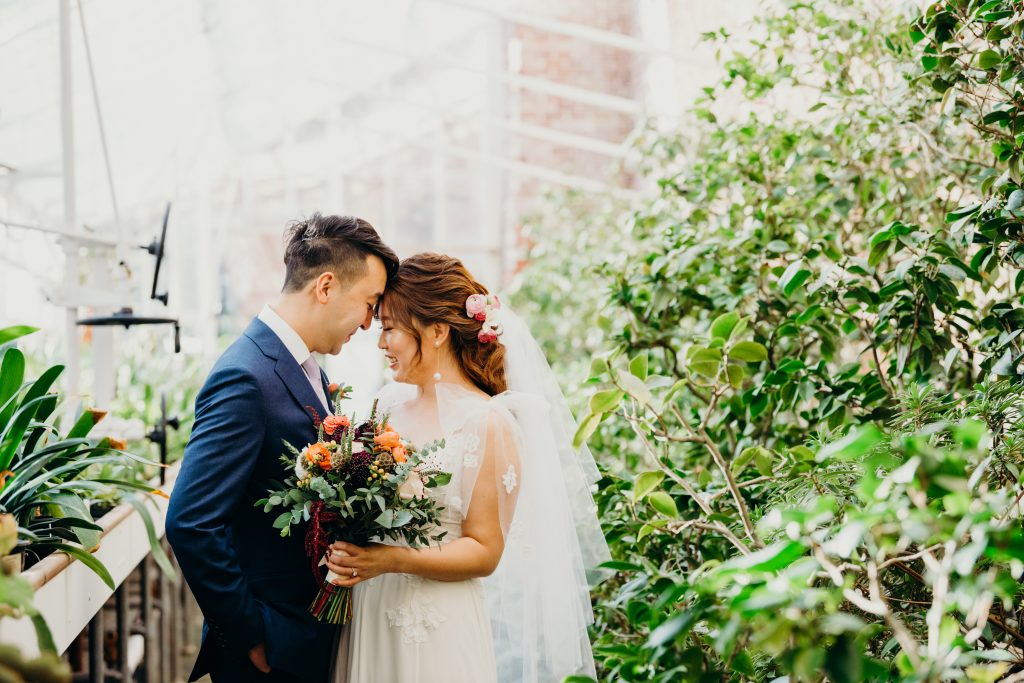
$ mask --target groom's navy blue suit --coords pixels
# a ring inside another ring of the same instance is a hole
[[[272,524],[277,512],[268,514],[253,505],[289,473],[281,461],[284,440],[300,447],[317,438],[309,406],[323,416],[325,410],[300,366],[276,334],[262,321],[256,318],[218,360],[197,397],[194,428],[171,497],[166,530],[182,571],[204,615],[203,642],[190,681],[209,672],[216,683],[255,681],[327,681],[336,627],[318,623],[307,611],[318,589],[303,547],[304,527],[293,528],[291,537],[282,537]],[[264,642],[271,674],[263,675],[249,662],[248,650]],[[330,395],[321,372],[325,395]]]

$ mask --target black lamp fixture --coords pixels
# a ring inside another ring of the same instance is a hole
[[[168,453],[167,440],[169,428],[178,429],[180,425],[180,421],[178,417],[169,417],[167,409],[167,400],[165,392],[161,392],[160,399],[160,423],[154,427],[152,431],[147,434],[147,438],[152,442],[158,445],[160,453],[160,463],[166,467]],[[161,485],[165,484],[165,468],[161,468],[159,476]]]
[[[116,326],[121,325],[128,329],[136,325],[170,324],[174,326],[175,353],[180,352],[180,324],[178,319],[159,317],[136,316],[131,308],[127,307],[119,310],[112,315],[82,319],[77,321],[76,325],[89,326]],[[151,290],[151,299],[159,301],[166,306],[168,302],[168,292],[161,293],[157,292],[160,271],[165,252],[167,229],[171,204],[168,202],[164,215],[159,238],[154,240],[148,245],[139,246],[155,258],[155,264]]]

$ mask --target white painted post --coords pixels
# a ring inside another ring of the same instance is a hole
[[[62,166],[63,186],[63,227],[66,232],[72,233],[77,231],[73,104],[71,29],[70,22],[71,0],[57,0],[59,19],[60,83],[59,97],[61,113]],[[65,254],[63,293],[66,303],[65,319],[66,397],[64,407],[67,419],[72,419],[77,409],[79,398],[79,378],[80,372],[77,316],[77,308],[74,304],[74,290],[78,287],[79,267],[78,251],[79,243],[73,239],[62,238],[60,242]]]

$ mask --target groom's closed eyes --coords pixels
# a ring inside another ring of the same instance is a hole
[[[384,294],[381,292],[370,295],[367,300],[367,304],[368,308],[372,315],[376,316],[381,298]]]

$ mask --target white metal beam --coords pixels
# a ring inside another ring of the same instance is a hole
[[[594,106],[633,115],[639,115],[642,111],[642,106],[635,100],[530,76],[526,76],[489,69],[483,69],[466,65],[454,58],[438,54],[424,56],[411,51],[392,48],[351,36],[344,35],[337,38],[345,43],[366,49],[406,59],[411,63],[430,64],[474,74],[521,89],[535,91]]]
[[[595,137],[566,132],[542,126],[538,126],[507,118],[487,118],[484,122],[511,133],[547,141],[560,146],[604,155],[617,159],[623,158],[629,149],[625,143],[615,143]],[[462,102],[453,103],[448,110],[427,103],[403,96],[390,94],[383,94],[379,96],[380,101],[394,102],[409,106],[431,114],[440,119],[454,115],[456,106]],[[359,89],[346,86],[340,83],[329,81],[320,81],[324,84],[342,89],[354,95],[363,93]],[[325,112],[320,115],[329,118],[330,112]],[[337,105],[332,105],[331,110],[335,109]]]
[[[0,218],[0,224],[15,228],[55,235],[63,238],[77,245],[89,246],[116,247],[118,243],[115,239],[67,229],[26,223]]]
[[[622,159],[625,155],[628,148],[623,144],[617,144],[596,138],[574,134],[545,127],[533,125],[507,119],[493,119],[486,122],[491,125],[511,133],[546,141],[561,146],[608,156],[614,159]]]
[[[511,23],[584,40],[596,44],[647,55],[668,56],[674,59],[685,60],[685,56],[676,54],[666,49],[657,47],[633,36],[556,19],[483,5],[471,0],[427,0],[436,4],[447,5],[498,18]]]

